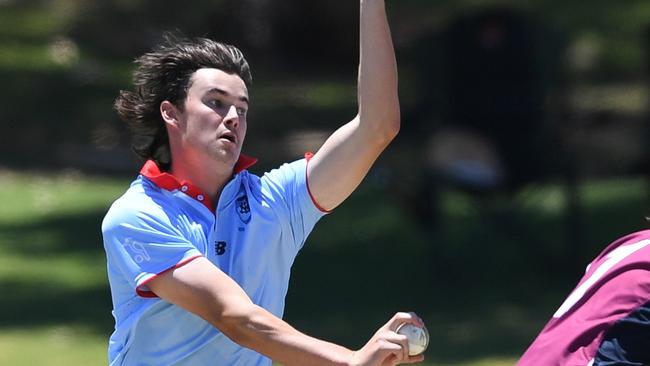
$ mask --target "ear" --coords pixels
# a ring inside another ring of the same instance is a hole
[[[179,111],[177,107],[172,103],[166,100],[160,103],[160,113],[162,118],[169,127],[179,127]]]

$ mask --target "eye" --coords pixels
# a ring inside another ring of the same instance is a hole
[[[238,115],[241,117],[245,116],[247,113],[247,109],[241,107],[237,107],[236,110]]]
[[[217,99],[211,99],[206,103],[209,105],[218,108],[222,108],[224,107],[224,103],[221,100]]]

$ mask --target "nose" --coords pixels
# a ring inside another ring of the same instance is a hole
[[[224,123],[228,126],[232,128],[236,128],[238,126],[239,122],[239,115],[238,115],[236,107],[233,105],[229,107],[225,117],[224,118]]]

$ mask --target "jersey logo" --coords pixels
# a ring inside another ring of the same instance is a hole
[[[145,261],[149,261],[151,258],[149,254],[142,243],[136,241],[128,237],[124,242],[124,246],[132,253],[134,261],[139,264]]]
[[[224,254],[226,251],[227,243],[224,241],[216,241],[214,244],[214,248],[216,255],[220,256]]]
[[[237,213],[241,221],[245,224],[249,223],[249,222],[251,218],[251,212],[249,202],[246,195],[243,195],[236,199],[236,207]]]

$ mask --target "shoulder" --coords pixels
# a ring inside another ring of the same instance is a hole
[[[606,247],[603,251],[598,258],[610,255],[611,253],[619,248],[624,247],[633,246],[638,249],[644,248],[650,244],[650,230],[643,230],[632,233],[626,235],[616,240]]]
[[[123,225],[136,226],[169,225],[169,197],[160,189],[142,177],[138,177],[132,184],[127,191],[112,204],[104,218],[101,231],[105,233]]]
[[[281,164],[281,165],[266,172],[261,175],[257,175],[245,170],[238,172],[236,178],[244,185],[248,186],[252,192],[261,191],[264,193],[269,193],[268,190],[275,191],[287,185],[304,182],[306,179],[306,159],[303,158],[298,160]]]
[[[285,163],[276,168],[265,173],[261,178],[262,182],[268,184],[277,184],[289,181],[304,181],[306,178],[306,166],[307,162],[305,158],[291,162]]]

